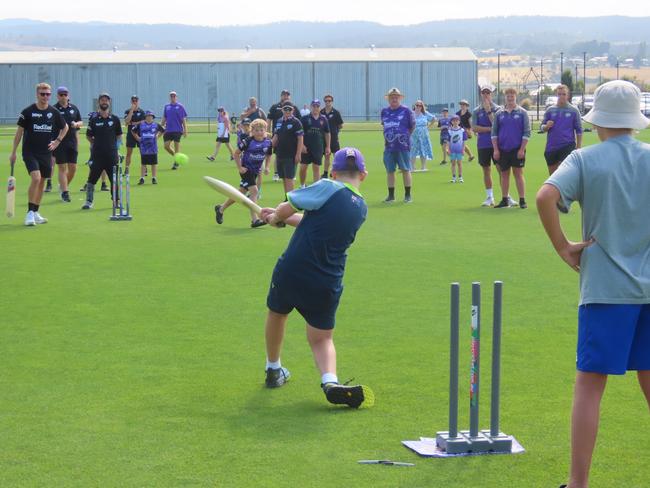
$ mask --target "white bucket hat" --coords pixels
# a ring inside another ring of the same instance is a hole
[[[584,116],[583,120],[593,125],[605,128],[623,128],[641,130],[650,125],[650,120],[641,113],[639,88],[629,82],[621,80],[614,80],[599,86],[594,93],[594,101],[592,110]]]

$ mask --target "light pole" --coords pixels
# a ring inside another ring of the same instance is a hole
[[[497,105],[500,105],[500,60],[501,54],[499,51],[497,54]]]
[[[583,94],[582,92],[583,98],[583,110],[584,108],[584,95],[586,91],[586,52],[583,52]]]
[[[562,82],[563,68],[563,59],[564,53],[562,52],[560,52],[560,83]]]

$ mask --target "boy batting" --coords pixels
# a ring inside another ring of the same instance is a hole
[[[321,387],[328,401],[334,404],[344,404],[354,408],[370,406],[374,403],[374,396],[370,388],[360,385],[349,386],[339,384],[336,367],[336,354],[333,339],[336,312],[343,289],[342,282],[346,261],[346,254],[367,214],[367,206],[358,188],[367,175],[362,154],[355,148],[343,148],[335,154],[332,167],[332,180],[324,179],[308,187],[289,192],[286,201],[274,209],[264,207],[261,218],[274,227],[283,222],[297,227],[283,255],[279,258],[274,270],[267,299],[268,313],[266,323],[266,387],[273,388],[283,386],[290,377],[289,371],[281,365],[280,356],[287,318],[294,309],[305,319],[307,336],[315,361],[321,375]]]

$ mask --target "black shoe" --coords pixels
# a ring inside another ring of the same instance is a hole
[[[328,383],[321,386],[328,401],[333,404],[340,404],[347,405],[353,408],[370,407],[374,404],[374,394],[370,388],[366,386],[360,385],[349,386],[336,383]]]
[[[526,202],[524,198],[520,199],[519,204],[520,209],[526,209],[528,207]]]
[[[143,185],[145,184],[145,180],[144,177],[141,177],[138,182],[137,184],[139,185]]]
[[[153,185],[157,185],[158,184],[157,179],[158,178],[152,177],[152,183]]]
[[[498,204],[493,207],[496,208],[509,208],[510,206],[510,204],[507,198],[503,198]]]
[[[286,368],[283,367],[275,369],[270,368],[266,369],[266,373],[265,384],[267,388],[275,388],[283,386],[289,379],[291,375],[289,371]]]
[[[51,192],[52,190],[52,183],[50,179],[49,178],[46,182],[46,186],[44,190],[44,192]]]
[[[395,201],[395,198],[396,197],[388,195],[383,201],[383,203],[391,203]]]
[[[448,161],[444,160],[439,163],[440,165],[444,165],[448,163],[446,162]]]
[[[170,169],[175,170],[177,170],[179,166],[177,162],[176,164],[174,161],[172,168]]]
[[[109,187],[106,183],[102,182],[101,189],[101,191],[105,191],[106,192],[110,191]]]
[[[558,210],[562,213],[564,214],[568,214],[569,212],[569,210],[563,203],[559,202],[556,205]]]
[[[267,224],[266,222],[260,219],[257,219],[251,223],[251,228],[255,228],[263,226]]]
[[[222,224],[223,222],[223,212],[220,205],[217,205],[214,207],[216,220],[217,224]]]
[[[328,179],[328,172],[323,172],[323,174],[321,176],[322,179]]]
[[[69,196],[69,192],[67,191],[63,192],[61,194],[62,201],[65,202],[70,203],[71,201]]]

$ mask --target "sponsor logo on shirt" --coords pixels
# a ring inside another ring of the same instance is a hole
[[[518,114],[514,114],[513,118],[516,119],[520,118],[520,115]]]
[[[288,124],[287,127],[287,129],[289,129],[293,127],[293,124]]]
[[[72,115],[75,113],[74,109],[72,109],[68,112]]]
[[[113,122],[111,119],[108,123],[109,126],[113,126]]]
[[[51,132],[52,130],[52,126],[47,124],[33,124],[33,130],[36,132]]]
[[[49,112],[47,114],[47,118],[49,119],[53,117],[51,116],[53,116],[51,112]]]
[[[42,114],[40,113],[33,113],[31,114],[32,118],[38,118],[42,117]]]

